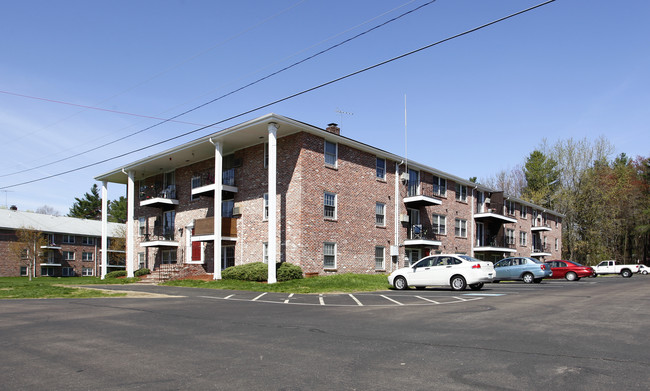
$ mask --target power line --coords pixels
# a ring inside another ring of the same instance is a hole
[[[303,59],[293,63],[245,85],[204,103],[187,110],[168,119],[164,119],[160,122],[98,146],[54,161],[30,168],[25,169],[6,174],[0,175],[0,178],[20,174],[65,161],[102,148],[166,123],[194,111],[241,91],[281,73],[332,50],[345,44],[353,40],[361,37],[375,30],[421,9],[426,6],[435,2],[437,0],[431,0],[423,4],[388,20],[329,47]]]
[[[28,181],[6,186],[0,187],[0,190],[15,187],[40,181],[78,171],[139,152],[162,144],[183,137],[237,118],[268,107],[294,98],[324,87],[338,82],[398,60],[452,40],[480,30],[490,26],[549,4],[556,0],[549,0],[544,2],[476,27],[405,53],[337,78],[265,104],[229,117],[216,122],[152,144],[90,164],[73,169]]]

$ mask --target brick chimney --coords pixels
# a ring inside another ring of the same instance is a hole
[[[337,125],[336,123],[330,123],[326,129],[328,132],[338,135],[340,135],[340,129]]]

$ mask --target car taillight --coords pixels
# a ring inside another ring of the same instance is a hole
[[[542,270],[545,270],[546,269],[546,265],[542,264],[543,265],[540,265]]]
[[[480,269],[481,267],[481,265],[479,264],[474,264],[472,267],[472,269]]]

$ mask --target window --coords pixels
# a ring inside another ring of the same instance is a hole
[[[521,204],[521,210],[520,214],[522,219],[526,219],[527,217],[527,206],[523,204]]]
[[[385,268],[384,264],[385,258],[385,247],[381,246],[376,246],[375,249],[375,269],[378,270],[384,270]]]
[[[455,236],[460,237],[467,237],[467,220],[457,218],[456,220],[455,218]]]
[[[438,196],[445,197],[446,195],[447,185],[446,180],[447,179],[435,176],[433,178],[433,193]]]
[[[202,178],[200,175],[196,175],[191,178],[191,189],[194,189],[202,186]],[[200,195],[196,194],[191,194],[190,197],[191,202],[200,198]]]
[[[144,217],[139,217],[138,220],[138,234],[139,236],[143,236],[146,235],[146,218]]]
[[[20,258],[23,259],[27,259],[29,255],[28,249],[26,248],[22,248],[20,252]]]
[[[223,200],[222,203],[222,217],[233,217],[234,209],[234,200],[230,199],[232,200]]]
[[[385,226],[385,204],[377,202],[376,205],[376,225],[379,226]]]
[[[336,269],[336,243],[325,242],[323,248],[324,260],[323,264],[325,269]]]
[[[82,244],[85,245],[94,245],[94,239],[93,237],[89,237],[86,236],[82,237]]]
[[[325,164],[336,167],[337,163],[337,144],[329,141],[325,140],[324,144],[324,148]]]
[[[263,262],[267,264],[268,264],[268,242],[263,242]]]
[[[63,259],[66,260],[73,260],[75,259],[73,251],[64,251],[62,252],[63,256]]]
[[[93,276],[93,269],[91,268],[82,268],[82,276]]]
[[[82,261],[92,261],[93,259],[93,253],[91,252],[82,252]]]
[[[168,240],[173,240],[174,236],[175,224],[175,211],[167,211],[163,213],[163,237]]]
[[[62,270],[62,276],[65,277],[73,277],[75,276],[74,269],[71,267],[63,267]]]
[[[506,202],[506,210],[508,215],[515,215],[515,213],[516,205],[514,201],[508,200]]]
[[[138,268],[141,269],[145,268],[146,267],[145,262],[145,253],[143,252],[139,252],[138,255]]]
[[[520,232],[520,246],[527,246],[527,232],[521,231]]]
[[[455,199],[462,202],[467,202],[467,186],[458,184],[455,185],[456,192]]]
[[[41,276],[54,276],[54,268],[52,267],[41,267]]]
[[[28,276],[28,270],[26,266],[21,266],[20,269],[20,276]]]
[[[559,240],[557,237],[555,240],[555,247],[554,245],[555,251],[558,251],[559,247]]]
[[[327,192],[324,192],[324,217],[328,219],[337,219],[336,208],[336,194]]]
[[[71,244],[75,243],[75,237],[72,235],[65,235],[64,233],[63,237],[62,242],[67,244]]]
[[[175,264],[177,261],[176,257],[177,253],[176,249],[172,249],[174,250],[162,250],[162,263],[165,264]]]
[[[407,192],[409,197],[419,195],[420,182],[419,171],[409,169],[409,176],[408,187]]]
[[[386,175],[386,160],[382,158],[377,157],[376,160],[376,178],[379,179],[385,179]]]
[[[268,193],[265,193],[263,197],[263,220],[268,220],[269,207],[268,200]]]
[[[432,227],[433,233],[438,234],[445,235],[446,233],[446,217],[447,216],[434,214],[432,217]]]
[[[514,245],[515,243],[515,231],[512,229],[506,229],[506,239],[507,245]]]

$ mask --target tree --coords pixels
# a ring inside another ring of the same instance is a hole
[[[9,248],[11,253],[21,264],[27,267],[30,282],[35,274],[37,261],[43,257],[43,253],[40,248],[48,244],[45,236],[42,232],[30,227],[21,227],[16,232],[16,241],[10,243]]]
[[[54,209],[54,208],[47,205],[44,205],[36,209],[35,213],[50,215],[55,216],[60,216],[60,212]]]
[[[557,168],[557,162],[553,159],[547,156],[539,150],[534,150],[527,159],[524,167],[524,171],[526,182],[526,186],[522,191],[522,196],[535,204],[551,208],[552,199],[556,189],[559,185],[560,174]]]
[[[68,216],[72,217],[97,220],[101,220],[101,209],[102,203],[97,184],[93,184],[89,193],[85,193],[83,198],[74,197],[76,201],[70,209]]]
[[[499,172],[495,175],[487,178],[481,179],[480,183],[492,188],[504,191],[505,194],[519,198],[521,197],[523,188],[526,186],[526,182],[523,169],[521,165],[517,165],[509,171],[503,170]]]
[[[108,206],[109,221],[114,222],[121,223],[125,223],[127,220],[127,200],[124,196],[120,196],[120,198],[116,200],[111,201]]]

